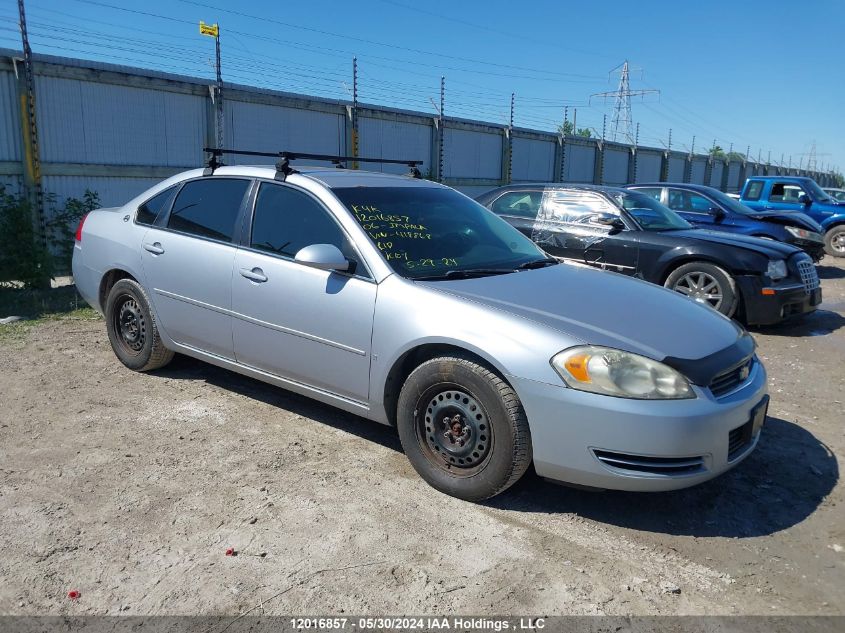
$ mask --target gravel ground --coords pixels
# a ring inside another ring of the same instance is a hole
[[[529,473],[515,488],[487,504],[474,505],[443,496],[421,482],[405,459],[394,431],[266,385],[184,357],[156,374],[138,375],[122,367],[112,354],[101,319],[74,317],[0,326],[0,603],[1,614],[238,614],[264,603],[254,614],[372,614],[457,613],[529,615],[546,614],[845,614],[845,495],[836,455],[845,453],[845,263],[826,258],[820,269],[825,297],[822,309],[801,323],[753,332],[770,374],[772,403],[758,450],[736,470],[690,490],[662,494],[593,493],[552,485]]]

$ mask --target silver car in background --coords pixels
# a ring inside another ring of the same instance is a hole
[[[767,411],[766,371],[754,353],[754,340],[731,320],[670,290],[616,274],[558,263],[504,221],[469,198],[443,185],[407,177],[338,169],[308,168],[278,172],[272,167],[234,166],[184,172],[155,186],[120,208],[94,210],[82,221],[73,253],[74,281],[85,300],[104,314],[113,351],[126,366],[139,372],[163,367],[177,352],[262,380],[398,429],[404,451],[419,474],[436,489],[467,500],[483,500],[508,489],[532,463],[541,477],[592,487],[644,491],[677,489],[703,482],[735,466],[754,449]]]

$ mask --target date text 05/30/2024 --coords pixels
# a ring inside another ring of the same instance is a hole
[[[394,630],[400,631],[409,630],[455,630],[470,631],[541,630],[545,628],[545,619],[528,617],[512,618],[477,618],[456,616],[452,617],[320,617],[291,618],[290,623],[293,628],[300,630]]]

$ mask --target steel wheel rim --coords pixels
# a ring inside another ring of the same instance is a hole
[[[831,238],[831,246],[833,250],[837,252],[841,252],[845,253],[845,231],[843,231],[833,235]]]
[[[494,437],[488,414],[477,398],[464,388],[453,384],[440,384],[427,389],[419,398],[415,410],[415,433],[421,449],[428,461],[439,469],[455,477],[464,478],[472,476],[484,469],[492,454]]]
[[[116,303],[113,313],[113,324],[117,341],[126,352],[132,355],[138,355],[143,350],[147,335],[146,323],[143,312],[135,298],[129,295],[125,295],[120,297]]]
[[[686,273],[675,284],[673,288],[674,290],[691,298],[700,303],[706,304],[718,311],[724,302],[724,294],[720,283],[715,277],[705,272],[697,271]]]

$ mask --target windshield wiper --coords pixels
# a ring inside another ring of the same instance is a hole
[[[435,280],[458,279],[463,279],[488,276],[512,273],[516,270],[508,268],[478,268],[474,269],[452,269],[439,274],[416,277],[413,280]]]
[[[559,262],[556,258],[552,257],[548,257],[540,259],[530,261],[519,265],[517,268],[519,270],[525,270],[546,267],[546,266],[559,264]]]

